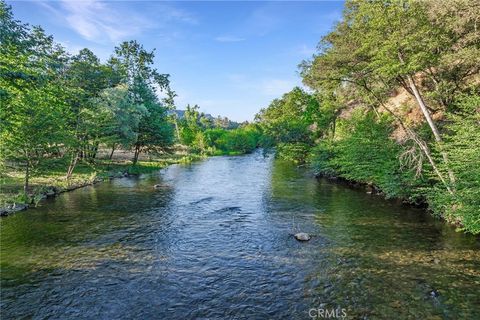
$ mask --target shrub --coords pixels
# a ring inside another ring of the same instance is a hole
[[[456,179],[456,183],[452,186],[454,193],[450,194],[442,184],[438,183],[429,193],[428,200],[434,212],[442,216],[449,221],[458,223],[462,225],[461,229],[476,234],[480,233],[480,119],[480,95],[462,96],[456,104],[456,112],[447,115],[449,123],[446,127],[447,133],[444,138],[443,150],[447,152],[449,161],[448,165],[455,175]],[[447,169],[444,163],[441,161],[440,169],[446,175]]]
[[[296,164],[303,164],[306,162],[308,151],[310,147],[307,143],[297,142],[295,143],[281,143],[277,145],[276,150],[276,156],[279,158],[290,161]]]

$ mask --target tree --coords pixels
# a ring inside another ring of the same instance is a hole
[[[167,110],[171,112],[171,116],[170,117],[173,123],[175,128],[175,132],[177,141],[180,141],[180,134],[178,122],[178,116],[177,112],[174,111],[176,110],[174,98],[178,96],[177,95],[171,88],[167,88],[166,91],[166,97],[163,98],[163,103]]]
[[[255,116],[256,120],[262,124],[265,133],[274,139],[278,143],[291,143],[296,142],[311,143],[313,137],[312,132],[314,127],[310,127],[315,123],[314,115],[319,108],[317,100],[314,97],[297,87],[288,93],[284,94],[282,98],[273,100],[267,108],[262,110]]]
[[[398,87],[404,88],[414,99],[428,126],[435,142],[437,151],[442,155],[442,162],[448,166],[448,154],[442,150],[442,132],[432,114],[444,111],[454,92],[462,89],[474,73],[478,71],[478,63],[462,62],[460,52],[478,50],[478,41],[470,41],[464,42],[442,23],[435,23],[429,14],[430,8],[427,1],[400,1],[391,3],[382,1],[349,1],[346,5],[343,21],[339,23],[333,31],[324,38],[319,46],[320,52],[313,62],[303,64],[303,75],[306,83],[318,90],[329,91],[355,99],[373,108],[382,107],[394,116],[399,126],[403,128],[424,154],[449,192],[454,192],[455,176],[452,170],[447,170],[448,181],[440,171],[428,144],[384,103],[387,97]],[[454,69],[463,71],[454,76],[445,61],[452,61],[452,56],[456,56]],[[474,23],[466,29],[474,31]],[[466,19],[470,25],[473,19]]]
[[[200,122],[201,114],[199,111],[199,106],[197,105],[191,106],[187,104],[183,117],[180,122],[181,131],[180,129],[181,142],[186,145],[191,145],[195,139],[197,133],[201,131],[202,123]]]
[[[113,69],[107,65],[101,64],[99,59],[87,48],[81,50],[78,54],[72,57],[67,70],[66,75],[69,87],[76,92],[69,96],[68,101],[70,107],[69,128],[72,139],[67,143],[69,154],[71,154],[71,160],[67,170],[66,179],[70,178],[77,163],[80,157],[89,159],[91,162],[95,156],[101,138],[102,122],[98,115],[102,113],[96,101],[101,92],[107,88],[118,84],[118,76],[115,76]]]
[[[438,213],[442,213],[447,220],[453,223],[462,225],[464,230],[476,234],[480,233],[480,146],[478,142],[480,141],[480,95],[478,91],[456,97],[458,98],[455,102],[455,113],[452,112],[447,114],[448,123],[446,126],[443,149],[448,155],[450,161],[448,169],[445,165],[440,165],[440,170],[445,172],[451,167],[456,173],[457,181],[455,194],[447,193],[444,188],[434,187],[428,194],[432,208]]]
[[[10,7],[0,1],[0,124],[0,149],[4,158],[14,161],[22,166],[25,172],[24,191],[28,196],[30,177],[46,154],[62,142],[66,135],[65,126],[66,105],[63,100],[68,91],[64,86],[64,79],[62,73],[67,58],[64,49],[54,43],[52,37],[46,36],[41,28],[36,27],[30,28],[13,19]]]
[[[321,110],[326,101],[331,101],[342,114],[347,119],[358,109],[370,109],[380,122],[387,112],[391,117],[395,130],[391,132],[400,148],[397,157],[403,171],[413,170],[416,175],[407,179],[413,184],[405,187],[410,195],[420,192],[436,212],[440,212],[449,220],[459,222],[473,232],[478,232],[478,213],[474,208],[477,204],[474,200],[477,181],[468,177],[477,175],[475,171],[466,168],[462,162],[474,163],[477,151],[475,144],[469,137],[476,137],[479,129],[474,123],[478,107],[465,111],[457,99],[465,95],[478,96],[478,82],[480,70],[480,4],[473,0],[463,0],[442,2],[432,1],[376,1],[350,1],[346,3],[343,19],[319,44],[319,52],[312,60],[301,64],[303,81],[320,95]],[[367,144],[354,153],[356,144],[349,139],[358,133],[353,131],[328,143],[321,143],[318,150],[327,155],[316,155],[322,166],[337,171],[341,168],[346,177],[358,180],[364,179],[357,168],[370,169],[362,160],[372,156],[361,152],[371,149]],[[411,101],[401,106],[395,106],[389,98],[402,91],[411,96]],[[385,157],[373,159],[379,168],[384,166],[396,148],[390,150],[379,150],[374,153]],[[393,179],[375,179],[385,190],[392,186]],[[407,115],[416,108],[423,117],[423,121],[413,120]],[[414,184],[422,184],[422,180],[429,183],[417,191]],[[368,130],[361,132],[360,137],[368,136]],[[343,144],[343,150],[353,151],[344,153],[338,150]],[[349,121],[341,119],[342,126]],[[345,156],[355,156],[354,160]],[[339,167],[329,166],[336,163]]]
[[[130,95],[133,103],[137,104],[141,104],[146,108],[147,112],[140,120],[138,131],[138,138],[134,145],[134,153],[133,164],[137,163],[140,152],[146,152],[167,149],[173,142],[173,129],[170,123],[168,122],[167,111],[158,98],[156,92],[159,91],[169,90],[169,82],[168,75],[159,73],[156,69],[152,68],[154,56],[154,52],[149,52],[144,49],[142,45],[135,41],[124,42],[115,48],[115,54],[110,61],[115,71],[121,75],[121,81],[128,86]]]
[[[112,159],[116,146],[120,145],[124,148],[129,148],[137,142],[138,138],[139,124],[142,117],[146,116],[148,112],[146,108],[142,105],[133,103],[129,94],[128,88],[124,83],[115,87],[104,89],[100,94],[98,98],[94,99],[93,104],[97,105],[98,111],[96,119],[101,123],[100,131],[101,141],[112,147],[110,159]]]
[[[133,162],[135,165],[141,152],[154,152],[165,151],[173,144],[174,138],[174,129],[172,125],[168,120],[167,113],[167,109],[160,104],[156,95],[146,83],[137,83],[137,86],[135,90],[142,99],[136,101],[142,101],[147,113],[140,120],[138,128],[138,138],[134,145],[134,157]]]
[[[219,116],[214,119],[214,127],[219,128],[227,129],[230,128],[230,122],[228,118],[227,117],[223,117]]]

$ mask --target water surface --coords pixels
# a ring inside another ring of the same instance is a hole
[[[349,319],[480,319],[480,244],[478,238],[460,234],[419,210],[331,182],[314,179],[310,171],[258,154],[235,157],[216,157],[189,165],[175,165],[149,176],[119,179],[67,193],[36,208],[1,219],[1,319],[35,318],[62,319],[76,318],[95,319],[310,319],[309,314],[318,314],[318,309],[345,309]],[[298,243],[290,234],[303,230],[315,236],[309,243]],[[153,184],[161,184],[162,188],[154,190]]]

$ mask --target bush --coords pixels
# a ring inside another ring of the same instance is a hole
[[[197,132],[191,144],[193,151],[200,154],[205,154],[209,148],[204,134],[201,132]]]
[[[277,157],[285,160],[290,161],[296,164],[304,164],[306,161],[308,153],[310,147],[307,143],[297,142],[295,143],[281,143],[277,145],[276,150],[276,155]]]
[[[359,110],[353,114],[351,118],[339,121],[339,140],[332,142],[322,142],[314,148],[310,156],[310,163],[318,174],[329,176],[338,176],[349,180],[377,186],[388,197],[398,197],[411,198],[416,196],[413,173],[407,170],[402,170],[399,159],[403,148],[390,138],[393,128],[390,118],[385,116],[378,118],[376,114]]]
[[[431,206],[435,213],[442,215],[446,220],[463,225],[461,229],[476,234],[480,233],[480,124],[480,95],[472,95],[461,97],[457,103],[458,111],[447,115],[449,123],[446,127],[447,133],[444,138],[443,149],[448,155],[449,161],[449,166],[454,173],[456,178],[456,184],[451,186],[455,191],[451,195],[442,184],[438,183],[429,193],[428,199]],[[439,162],[441,171],[446,175],[448,170],[443,162]]]
[[[335,157],[335,149],[334,144],[328,141],[322,141],[316,146],[312,149],[309,155],[308,160],[311,166],[314,170],[316,175],[328,177],[334,177],[338,175],[338,168],[334,167],[333,160]]]
[[[252,126],[243,127],[231,130],[222,129],[218,128],[205,130],[202,135],[203,139],[200,144],[200,139],[196,139],[194,145],[204,144],[204,148],[208,149],[208,153],[216,155],[225,154],[240,154],[252,152],[258,145],[261,136],[258,130]]]
[[[254,133],[243,129],[236,129],[228,132],[226,138],[227,140],[226,145],[227,151],[234,151],[242,153],[247,153],[251,152],[255,149],[257,145],[257,141],[256,137]]]

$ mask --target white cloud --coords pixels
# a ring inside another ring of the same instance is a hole
[[[216,41],[221,42],[240,42],[245,40],[247,39],[239,37],[233,36],[219,36],[215,38]]]
[[[117,42],[126,38],[137,34],[150,26],[149,21],[133,13],[125,14],[111,7],[109,4],[94,0],[82,1],[67,1],[63,0],[60,3],[65,19],[69,27],[86,39],[92,41],[103,42],[106,40],[113,42]]]
[[[75,1],[62,0],[53,5],[44,1],[36,2],[51,11],[56,19],[65,23],[73,30],[87,40],[99,43],[112,42],[119,42],[133,36],[138,35],[148,29],[167,26],[167,22],[176,21],[191,24],[198,23],[193,16],[186,12],[165,4],[157,5],[155,12],[155,19],[149,17],[145,14],[140,14],[129,8],[115,4],[95,0]]]

